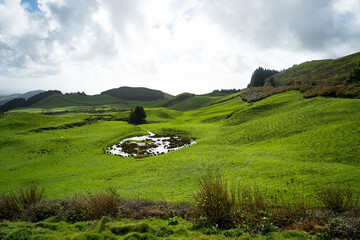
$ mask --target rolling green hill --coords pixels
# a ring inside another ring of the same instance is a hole
[[[26,113],[14,113],[3,115],[0,119],[0,154],[1,158],[0,167],[1,182],[0,191],[7,191],[20,184],[35,183],[45,187],[48,198],[57,198],[71,196],[75,193],[91,192],[110,187],[116,187],[126,198],[137,197],[173,201],[190,201],[200,175],[219,169],[229,177],[229,181],[238,180],[245,184],[257,183],[271,191],[281,191],[289,187],[289,181],[294,186],[301,188],[307,194],[312,194],[316,186],[328,183],[345,183],[356,189],[360,187],[359,131],[360,101],[355,99],[342,99],[318,97],[305,100],[299,92],[291,91],[270,97],[252,104],[244,102],[236,94],[221,99],[216,103],[196,110],[184,112],[162,108],[146,109],[149,124],[135,126],[119,121],[101,121],[77,127],[62,129],[49,128],[83,121],[91,115],[83,113],[48,116]],[[167,154],[141,159],[125,158],[106,154],[104,149],[125,138],[137,135],[146,134],[146,130],[158,133],[173,133],[197,138],[197,144]],[[48,127],[49,130],[34,131]]]
[[[201,96],[197,96],[195,95],[191,97],[177,103],[168,107],[170,109],[181,111],[188,111],[197,109],[205,106],[219,99],[221,97],[215,97]]]
[[[133,87],[122,87],[118,88],[112,89],[102,92],[101,91],[101,95],[108,95],[114,97],[119,98],[126,101],[154,101],[158,100],[165,99],[165,96],[169,96],[169,94],[166,94],[161,91],[157,90],[150,89],[142,87],[137,88]]]
[[[212,103],[224,96],[228,95],[226,94],[220,94],[222,93],[211,95],[213,94],[201,95],[196,95],[188,93],[183,93],[171,99],[163,105],[161,106],[171,109],[181,111],[188,111],[200,108]]]

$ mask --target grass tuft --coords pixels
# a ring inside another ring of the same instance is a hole
[[[204,175],[199,182],[199,190],[194,196],[195,201],[194,212],[195,221],[198,226],[218,226],[222,228],[232,227],[234,219],[233,213],[236,207],[235,203],[232,198],[230,193],[225,179],[219,172],[215,174]]]
[[[31,205],[35,204],[43,200],[44,198],[44,188],[40,188],[36,185],[31,184],[27,187],[20,186],[12,192],[12,195],[16,202],[19,206],[22,209],[26,208]]]
[[[329,185],[320,187],[319,192],[316,197],[328,210],[339,213],[347,211],[353,208],[358,205],[359,201],[359,194],[356,194],[354,190],[347,185],[341,184],[331,184]]]

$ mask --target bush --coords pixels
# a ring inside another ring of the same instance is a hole
[[[19,215],[21,211],[13,195],[7,195],[3,193],[0,193],[0,220],[3,219],[11,219]]]
[[[232,191],[233,199],[237,199],[238,208],[242,210],[250,211],[254,212],[263,211],[267,208],[267,202],[263,193],[257,185],[249,186],[241,185],[239,186],[233,186]]]
[[[21,219],[23,219],[27,221],[35,222],[42,221],[49,218],[53,216],[56,216],[60,210],[60,207],[56,201],[42,201],[35,204],[30,205],[22,211],[21,215]]]
[[[72,200],[69,200],[62,202],[62,206],[63,212],[61,213],[66,220],[72,222],[76,221],[91,220],[100,219],[104,216],[114,217],[118,214],[118,210],[121,200],[116,191],[112,189],[108,189],[108,190],[84,196],[80,196]]]
[[[280,227],[286,227],[294,224],[296,225],[295,229],[299,228],[300,229],[307,228],[308,224],[312,226],[309,228],[312,228],[314,224],[318,224],[318,221],[313,221],[314,215],[314,208],[311,207],[313,198],[310,197],[303,194],[297,189],[290,189],[290,191],[287,191],[287,197],[283,196],[286,194],[280,194],[276,196],[277,199],[276,206],[273,206],[270,210],[272,218],[271,219],[273,224]],[[309,221],[303,222],[304,218],[312,221]]]
[[[220,173],[214,174],[216,175],[210,174],[202,177],[199,183],[199,190],[194,196],[195,201],[194,212],[195,221],[198,226],[218,226],[222,228],[228,228],[234,225],[234,214],[233,214],[236,210],[236,204],[233,200],[228,189],[226,181]]]
[[[336,218],[329,221],[326,229],[326,233],[325,235],[331,239],[359,239],[360,235],[359,229],[357,229],[343,221],[341,218]]]
[[[27,210],[43,200],[44,196],[43,194],[44,190],[43,188],[40,188],[36,185],[31,185],[25,188],[21,186],[14,190],[8,195],[1,193],[0,196],[0,219],[12,219],[18,217]]]
[[[331,185],[324,186],[319,188],[319,191],[316,197],[327,209],[333,212],[340,213],[351,209],[356,206],[359,202],[359,195],[352,189],[348,186],[345,185],[333,184]]]
[[[43,200],[44,198],[44,188],[40,188],[36,185],[29,185],[29,186],[25,188],[21,186],[20,186],[15,190],[12,193],[12,195],[15,199],[18,205],[22,210],[26,208]]]

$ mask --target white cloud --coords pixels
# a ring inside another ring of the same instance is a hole
[[[174,94],[186,92],[203,93],[222,88],[241,88],[246,86],[253,70],[260,66],[277,69],[285,68],[307,60],[338,57],[358,51],[360,44],[360,3],[356,0],[276,0],[271,2],[263,0],[246,1],[242,0],[174,0],[170,1],[160,0],[81,0],[77,1],[63,0],[38,0],[40,11],[29,13],[19,0],[0,1],[0,84],[6,87],[8,91],[24,91],[36,89],[58,89],[64,91],[85,91],[89,93],[98,93],[103,90],[124,85],[153,87]]]

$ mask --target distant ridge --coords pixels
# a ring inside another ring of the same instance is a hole
[[[44,91],[37,94],[27,99],[23,98],[16,98],[11,100],[0,106],[0,112],[4,112],[8,111],[12,109],[24,107],[28,107],[33,104],[52,95],[57,94],[62,94],[60,91],[56,90],[51,90],[47,91]]]
[[[0,106],[14,99],[19,98],[24,98],[26,100],[31,97],[43,92],[45,91],[43,90],[36,90],[34,91],[30,91],[23,94],[14,94],[2,96],[0,98]]]
[[[127,101],[153,101],[158,100],[165,99],[165,95],[163,91],[151,89],[143,87],[128,87],[124,86],[126,87],[122,87],[111,89],[100,93],[103,95],[107,95],[121,99]]]

